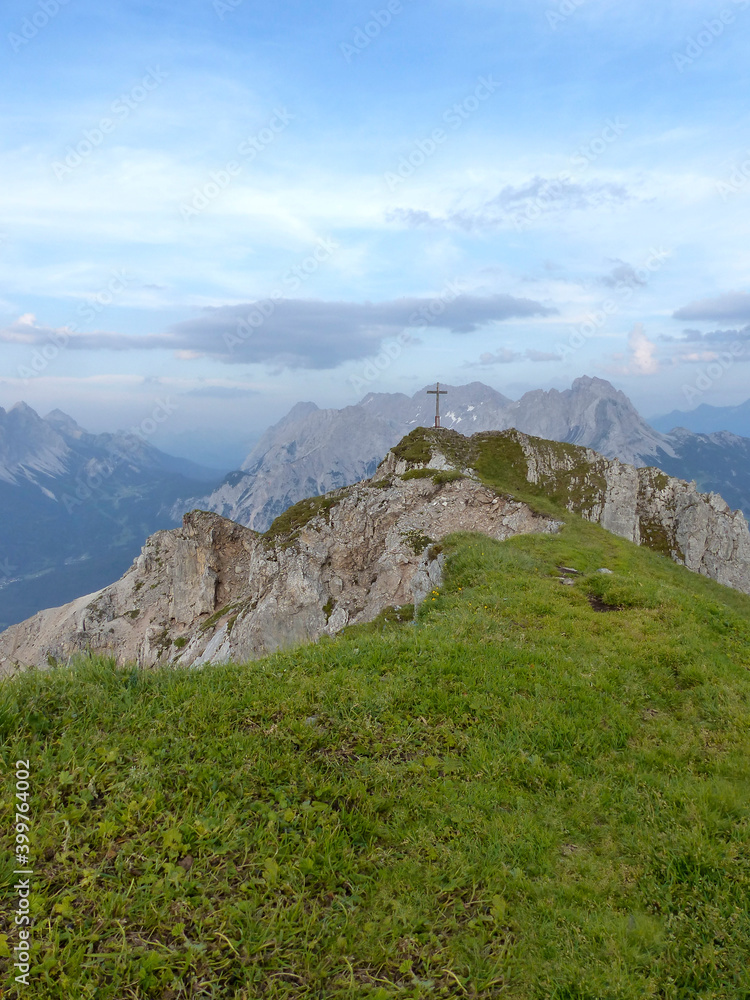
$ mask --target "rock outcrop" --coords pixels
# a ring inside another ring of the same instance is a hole
[[[153,534],[130,570],[117,583],[62,608],[44,611],[0,635],[0,674],[8,675],[21,665],[43,666],[86,650],[109,653],[120,662],[194,664],[256,658],[274,650],[339,632],[347,624],[373,621],[385,608],[416,604],[441,583],[443,557],[438,542],[454,531],[478,531],[500,540],[522,533],[558,531],[561,522],[532,512],[526,504],[496,494],[470,478],[401,478],[393,474],[392,462],[381,466],[379,477],[296,506],[265,537],[214,513],[195,511],[185,515],[182,528]]]
[[[294,505],[262,535],[212,512],[194,511],[186,514],[181,528],[152,535],[131,569],[117,583],[64,607],[43,612],[0,635],[0,675],[31,664],[42,666],[86,650],[109,653],[121,662],[199,664],[256,658],[277,649],[337,633],[348,624],[372,621],[387,608],[401,609],[421,602],[442,580],[441,538],[456,531],[480,532],[499,540],[526,533],[555,533],[563,522],[535,509],[534,498],[544,497],[630,541],[649,546],[698,573],[750,594],[750,535],[743,513],[731,510],[718,494],[700,494],[696,487],[651,468],[638,469],[581,447],[531,437],[516,430],[480,433],[468,439],[455,431],[416,429],[390,452],[371,480]],[[483,474],[505,492],[490,489],[480,481]]]
[[[532,437],[515,430],[497,434],[477,435],[469,441],[468,451],[463,441],[455,441],[466,465],[471,465],[485,447],[501,441],[505,460],[532,485],[570,510],[603,527],[614,534],[658,551],[691,570],[746,593],[750,593],[750,535],[747,522],[741,511],[734,510],[716,493],[703,494],[691,483],[671,477],[655,468],[638,468],[604,457],[589,449]],[[428,432],[424,438],[436,460],[444,461],[447,437],[440,441]]]

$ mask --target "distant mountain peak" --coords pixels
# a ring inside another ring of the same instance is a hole
[[[573,380],[572,388],[579,386],[591,386],[600,387],[605,390],[612,393],[620,393],[608,380],[596,376],[582,375]]]
[[[43,418],[45,422],[49,424],[62,433],[78,439],[87,433],[73,418],[59,409],[54,409]]]
[[[746,438],[750,436],[750,398],[739,405],[717,406],[704,403],[689,411],[676,410],[663,416],[653,418],[650,422],[656,429],[669,434],[679,428],[685,428],[692,432],[709,434],[720,431],[728,431]]]
[[[618,389],[607,380],[596,376],[588,376],[584,375],[575,379],[572,384],[569,392],[574,393],[584,392],[588,394],[593,394],[602,398],[610,398],[625,402],[634,409],[633,404],[623,391]]]
[[[10,414],[17,414],[29,417],[37,420],[41,419],[36,411],[24,401],[21,400],[16,402],[7,412]]]
[[[293,406],[287,415],[286,419],[290,420],[303,418],[310,413],[318,411],[320,409],[317,404],[311,401],[300,401]]]

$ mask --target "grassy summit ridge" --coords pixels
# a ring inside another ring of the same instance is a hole
[[[31,758],[34,870],[34,999],[347,998],[507,997],[516,1000],[746,1000],[750,995],[750,802],[750,600],[569,514],[540,494],[537,503],[567,522],[559,536],[520,536],[501,544],[473,534],[452,536],[443,546],[448,556],[446,584],[420,611],[415,624],[372,623],[329,640],[248,664],[189,670],[120,671],[101,658],[25,675],[4,686],[0,731],[7,774],[17,759]],[[3,786],[3,886],[12,902],[12,786]],[[513,467],[496,455],[479,470],[499,491],[511,492]],[[2,930],[10,947],[17,943],[10,905],[5,905]],[[572,587],[561,585],[562,566],[577,569]]]
[[[458,468],[470,468],[490,487],[522,499],[540,513],[559,513],[559,508],[571,507],[577,512],[584,512],[601,504],[607,484],[601,469],[607,460],[599,456],[592,463],[586,456],[588,449],[568,443],[552,441],[520,433],[514,429],[476,433],[469,438],[453,430],[421,428],[413,429],[392,451],[397,457],[414,464],[428,463],[435,452],[440,452]],[[519,438],[526,439],[538,455],[558,460],[564,467],[541,483],[530,483],[527,478],[528,463]]]

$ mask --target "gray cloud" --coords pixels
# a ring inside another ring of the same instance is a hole
[[[174,325],[169,333],[179,339],[183,348],[207,352],[223,360],[246,363],[269,362],[288,368],[331,369],[348,360],[366,358],[379,350],[382,341],[408,328],[432,326],[456,333],[470,333],[489,323],[515,318],[551,315],[554,311],[535,301],[504,295],[485,297],[459,295],[453,301],[407,298],[377,304],[291,300],[277,303],[272,314],[253,330],[248,327],[258,321],[259,311],[255,304],[206,309],[200,317]]]
[[[119,351],[147,349],[170,348],[164,335],[133,336],[105,331],[96,331],[89,333],[73,333],[66,327],[56,328],[36,324],[32,316],[26,316],[0,330],[0,342],[22,345],[38,346],[52,344],[61,349],[86,350],[100,350],[105,349]]]
[[[463,367],[488,367],[500,364],[507,364],[524,360],[536,363],[562,360],[561,355],[553,353],[528,349],[524,352],[516,352],[507,348],[500,348],[494,352],[486,352],[482,354],[477,362],[468,363]]]
[[[385,212],[386,221],[403,223],[413,228],[424,226],[436,226],[445,224],[446,220],[440,216],[436,216],[425,210],[420,210],[398,207]]]
[[[505,348],[501,348],[494,352],[486,352],[481,355],[478,363],[481,366],[491,366],[499,364],[506,364],[521,360],[522,354]],[[474,367],[477,363],[475,363],[469,367]]]
[[[741,329],[716,330],[705,333],[695,329],[685,329],[681,337],[664,335],[659,339],[674,345],[676,349],[676,360],[704,360],[704,352],[716,354],[728,353],[738,361],[750,361],[750,324]]]
[[[530,361],[537,363],[541,362],[560,361],[562,360],[562,355],[555,353],[538,351],[530,349],[526,351],[526,358]]]
[[[738,341],[750,341],[750,323],[743,328],[739,329],[717,330],[705,333],[695,329],[684,329],[682,337],[663,335],[660,340],[682,344],[703,344],[707,345]]]
[[[643,276],[638,274],[634,267],[626,262],[619,259],[615,259],[611,261],[615,265],[609,273],[599,279],[600,283],[608,287],[615,288],[625,285],[630,287],[645,286],[648,280]]]
[[[386,221],[400,223],[413,228],[422,227],[444,228],[453,227],[471,231],[480,229],[516,225],[521,221],[528,223],[545,214],[575,210],[599,209],[623,204],[633,197],[624,185],[594,180],[582,183],[563,177],[550,179],[536,176],[524,185],[503,187],[498,194],[475,207],[450,210],[442,215],[423,210],[405,207],[396,207],[386,212]]]
[[[675,319],[691,321],[702,320],[721,322],[750,322],[750,294],[743,292],[728,292],[714,298],[699,300],[677,310],[672,314]]]
[[[346,361],[367,358],[378,351],[383,340],[409,329],[433,327],[459,334],[470,333],[488,324],[513,319],[550,316],[559,312],[534,300],[501,294],[489,296],[457,295],[452,300],[409,297],[380,303],[329,302],[313,300],[270,300],[239,305],[206,308],[194,318],[174,324],[163,333],[133,336],[107,332],[73,333],[36,325],[29,316],[0,331],[0,341],[39,346],[50,342],[74,350],[171,350],[194,356],[206,355],[227,363],[270,363],[281,368],[332,369]]]
[[[497,206],[512,212],[524,207],[530,203],[542,202],[561,210],[598,208],[606,204],[621,204],[631,198],[625,185],[593,180],[585,183],[579,183],[563,177],[549,179],[537,176],[525,185],[515,186],[509,185],[502,189],[496,197],[486,203],[488,207]]]

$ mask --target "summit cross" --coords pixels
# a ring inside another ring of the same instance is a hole
[[[447,390],[440,390],[440,385],[439,381],[436,385],[436,390],[427,390],[427,394],[436,394],[436,411],[434,428],[441,428],[440,418],[439,401],[439,396],[442,394],[447,394]]]

